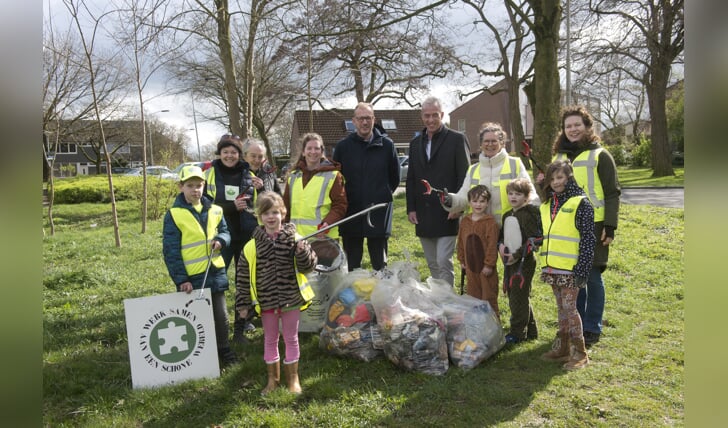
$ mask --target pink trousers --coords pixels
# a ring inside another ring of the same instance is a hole
[[[264,361],[269,364],[274,363],[280,359],[278,346],[280,337],[279,330],[279,319],[281,322],[281,328],[285,346],[285,357],[284,364],[290,364],[298,361],[300,356],[300,351],[298,337],[298,332],[300,317],[300,310],[297,308],[285,311],[279,308],[263,311],[261,315],[262,325],[264,333]]]

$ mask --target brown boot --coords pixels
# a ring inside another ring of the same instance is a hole
[[[568,336],[566,333],[559,331],[555,339],[551,350],[541,355],[542,360],[550,361],[565,362],[569,360],[570,351],[569,346],[569,341]]]
[[[287,383],[288,389],[291,392],[295,394],[301,394],[302,390],[299,380],[298,373],[298,367],[299,363],[297,361],[292,363],[285,363],[285,361],[283,365]]]
[[[266,387],[261,391],[261,395],[266,395],[274,390],[279,385],[280,381],[280,361],[277,361],[273,363],[266,363],[267,369],[268,378]]]
[[[568,361],[564,364],[563,368],[567,370],[573,370],[580,369],[586,366],[589,362],[588,355],[585,346],[584,338],[582,337],[577,340],[572,342],[573,347],[573,351]]]

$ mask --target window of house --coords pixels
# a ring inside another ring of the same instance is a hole
[[[64,153],[73,154],[77,153],[77,147],[75,143],[60,143],[58,147],[58,149],[57,153]]]
[[[467,131],[466,130],[466,120],[464,119],[458,119],[458,131],[463,132]]]
[[[344,120],[345,128],[348,132],[354,132],[356,129],[351,119]]]
[[[388,131],[396,131],[397,127],[396,128],[396,123],[394,119],[382,119],[381,123],[383,128]]]

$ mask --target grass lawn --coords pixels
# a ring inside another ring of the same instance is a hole
[[[675,176],[669,177],[652,177],[652,170],[648,168],[618,167],[618,175],[620,183],[622,187],[684,187],[684,167],[674,167]]]
[[[304,393],[297,398],[281,388],[263,399],[259,393],[265,382],[261,329],[256,330],[249,346],[235,348],[243,358],[241,364],[225,370],[219,379],[187,382],[179,385],[145,390],[132,390],[123,305],[124,299],[174,291],[161,256],[161,221],[149,222],[147,234],[139,234],[138,202],[120,202],[119,207],[123,248],[115,248],[109,204],[56,205],[55,210],[56,235],[43,239],[43,426],[62,427],[124,427],[237,426],[300,427],[545,426],[684,426],[684,210],[680,209],[624,205],[605,280],[607,291],[606,324],[602,340],[590,350],[591,364],[583,370],[564,372],[558,364],[541,361],[538,356],[547,350],[556,331],[556,310],[550,288],[536,280],[532,303],[541,334],[538,340],[505,348],[469,372],[453,367],[442,377],[402,371],[384,358],[367,363],[332,356],[318,348],[318,334],[301,333],[300,374]],[[412,226],[406,222],[403,194],[396,198],[395,218],[390,246],[390,261],[403,260],[405,249],[411,253],[424,280],[428,272]],[[507,326],[509,315],[506,298],[501,297],[502,318]],[[44,228],[48,231],[44,210]]]

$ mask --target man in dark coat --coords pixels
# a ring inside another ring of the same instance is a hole
[[[348,205],[347,216],[354,214],[372,205],[385,202],[390,203],[386,209],[377,209],[370,212],[372,227],[367,224],[366,216],[358,217],[339,226],[339,232],[347,259],[349,271],[360,267],[363,254],[363,243],[365,237],[373,270],[381,270],[387,265],[387,247],[388,239],[391,234],[393,206],[393,193],[399,184],[399,164],[393,142],[383,131],[376,127],[373,106],[368,103],[360,103],[355,107],[353,121],[356,131],[337,143],[333,155],[333,160],[341,164],[341,172],[344,177]]]
[[[439,199],[440,195],[433,192],[429,195],[425,195],[426,189],[421,180],[426,179],[434,189],[459,189],[462,185],[470,164],[470,151],[467,137],[462,133],[449,129],[442,123],[443,113],[440,100],[434,97],[428,97],[422,103],[422,119],[426,128],[409,143],[409,166],[406,183],[406,193],[408,220],[415,225],[432,278],[444,280],[453,286],[454,280],[453,256],[461,213],[449,213],[443,209]]]

